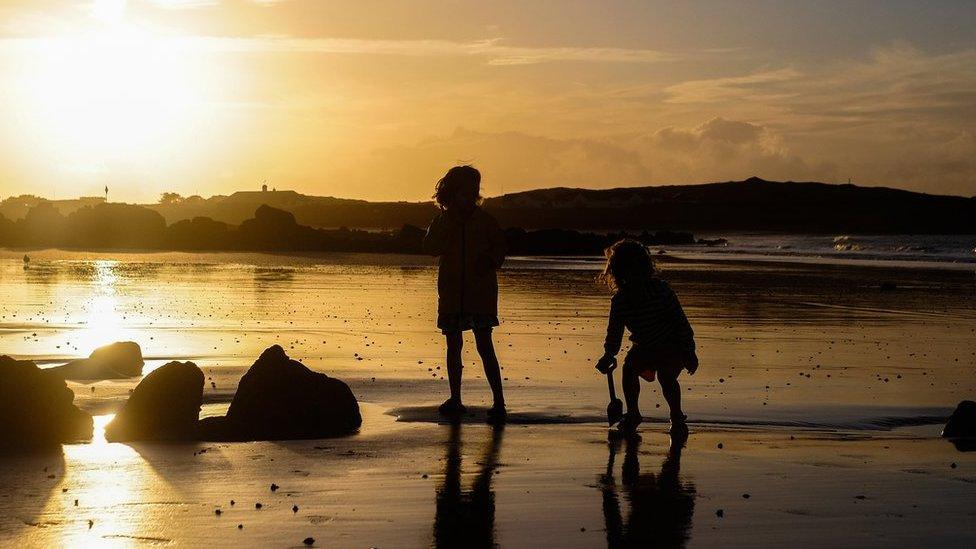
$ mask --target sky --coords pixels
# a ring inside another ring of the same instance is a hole
[[[944,194],[976,196],[976,1],[651,1],[551,1],[135,0],[2,0],[0,12],[0,197],[29,193],[58,198],[98,195],[108,186],[111,200],[154,202],[163,191],[206,196],[260,188],[260,184],[312,194],[379,200],[429,199],[435,181],[452,165],[469,162],[482,170],[485,196],[552,186],[602,188],[740,180],[754,175],[773,180],[848,182]]]

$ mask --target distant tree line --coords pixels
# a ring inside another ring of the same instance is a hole
[[[118,203],[105,203],[83,207],[65,216],[50,202],[38,202],[18,221],[12,221],[0,215],[0,246],[29,248],[117,249],[210,251],[333,251],[419,254],[425,230],[417,226],[405,225],[398,230],[380,231],[352,230],[347,228],[321,229],[298,224],[292,213],[265,205],[259,206],[252,217],[236,226],[205,217],[182,220],[167,226],[163,216],[153,210],[141,206]],[[650,245],[696,244],[690,233],[664,231],[635,233],[594,233],[560,229],[528,231],[511,227],[505,231],[511,255],[596,255],[619,237],[636,238]]]

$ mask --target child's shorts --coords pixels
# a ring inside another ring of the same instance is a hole
[[[634,344],[627,353],[624,362],[624,368],[635,368],[643,379],[654,382],[656,373],[661,370],[670,371],[676,376],[687,364],[687,353],[668,345],[658,345],[650,347]]]

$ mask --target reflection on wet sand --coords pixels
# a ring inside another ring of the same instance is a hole
[[[477,476],[469,490],[462,490],[462,457],[461,424],[452,424],[446,449],[444,481],[437,489],[435,518],[433,536],[433,546],[438,548],[473,547],[495,547],[495,497],[491,484],[497,465],[504,427],[500,425],[491,428],[489,441],[483,451]]]
[[[620,449],[621,441],[619,436],[613,435],[608,439],[609,455],[606,470],[599,478],[599,486],[602,493],[607,545],[611,548],[638,547],[682,547],[689,541],[696,494],[696,489],[693,483],[681,480],[679,473],[681,453],[687,438],[686,434],[672,436],[669,450],[658,474],[641,472],[639,460],[640,436],[629,437],[624,441],[625,451],[621,474],[623,496],[629,506],[629,513],[625,521],[623,517],[618,486],[614,473],[615,458]]]
[[[115,415],[95,416],[94,438],[90,444],[65,445],[66,471],[63,486],[67,491],[49,501],[44,514],[53,517],[58,517],[67,523],[61,529],[60,546],[104,545],[116,542],[124,545],[134,540],[157,542],[170,541],[153,535],[160,526],[148,513],[152,503],[164,499],[169,491],[168,484],[156,475],[131,447],[121,444],[107,442],[104,437],[104,427]]]

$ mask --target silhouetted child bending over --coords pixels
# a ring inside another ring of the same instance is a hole
[[[504,234],[495,219],[478,206],[480,199],[480,172],[471,166],[455,166],[436,185],[434,198],[442,212],[430,223],[423,243],[425,252],[439,257],[438,286],[438,327],[446,337],[447,367],[451,397],[438,408],[442,415],[458,415],[465,412],[461,397],[463,331],[472,330],[487,379],[493,394],[493,407],[487,412],[490,419],[503,419],[506,413],[500,370],[492,340],[492,329],[499,324],[497,313],[498,290],[496,272],[504,261],[506,249]]]
[[[604,374],[616,367],[616,356],[620,349],[625,327],[629,330],[632,346],[624,360],[622,381],[627,411],[618,427],[623,431],[632,431],[643,421],[639,409],[640,377],[652,382],[657,377],[670,410],[672,429],[686,429],[686,416],[682,413],[680,387],[677,379],[682,368],[693,374],[698,367],[693,331],[675,294],[667,283],[656,276],[653,260],[645,246],[638,241],[626,239],[617,242],[606,250],[607,263],[601,277],[614,293],[611,302],[604,355],[597,363],[597,369]]]

